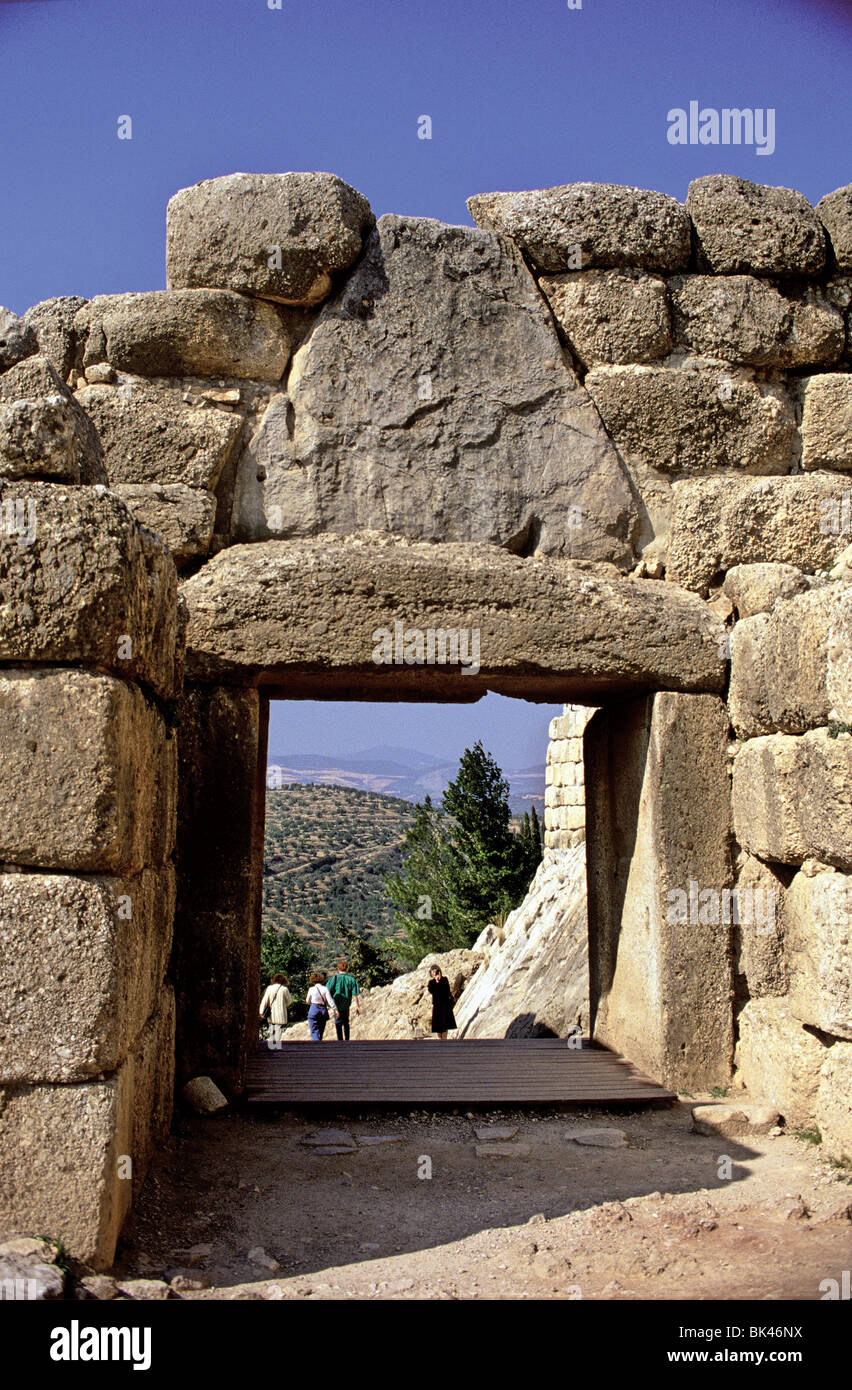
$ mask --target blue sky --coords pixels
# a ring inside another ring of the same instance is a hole
[[[799,189],[813,201],[852,179],[852,4],[835,0],[583,0],[579,10],[562,0],[288,0],[276,11],[264,0],[23,0],[0,4],[0,53],[3,75],[3,129],[0,147],[0,302],[17,312],[56,293],[83,295],[164,287],[165,203],[178,188],[230,171],[330,170],[366,194],[375,210],[469,222],[464,200],[477,191],[539,187],[580,180],[628,183],[684,197],[691,178],[717,170]],[[666,113],[692,100],[710,107],[772,107],[776,113],[776,151],[769,157],[745,147],[670,146]],[[518,736],[525,747],[551,714],[548,708],[518,705]],[[407,742],[444,755],[428,735],[380,736],[365,721],[359,744]],[[437,721],[444,738],[459,743],[471,712],[456,708]],[[118,118],[132,116],[133,140],[117,139]],[[432,140],[417,139],[418,116],[432,118]],[[530,761],[519,744],[516,764]]]

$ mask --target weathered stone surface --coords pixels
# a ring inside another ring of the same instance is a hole
[[[532,1147],[529,1143],[522,1141],[507,1141],[476,1144],[475,1151],[477,1158],[521,1158],[528,1157],[532,1151]]]
[[[67,381],[76,359],[77,338],[74,329],[74,317],[88,303],[84,298],[77,296],[52,297],[29,308],[23,317],[24,323],[33,330],[37,339],[39,352],[49,360],[63,381]]]
[[[113,490],[125,503],[138,523],[157,533],[168,547],[177,563],[208,553],[212,538],[216,513],[215,494],[178,483],[167,484],[149,483],[145,484],[115,484]]]
[[[783,995],[787,992],[788,978],[787,962],[784,950],[786,891],[784,882],[775,869],[750,855],[744,854],[737,876],[735,922],[733,933],[733,944],[736,975],[745,977],[745,996],[751,998]]]
[[[175,897],[173,870],[165,867],[159,874],[147,870],[134,879],[89,878],[36,874],[0,874],[0,1083],[65,1082],[112,1070],[121,1062],[156,1005],[170,950]]]
[[[485,960],[463,993],[455,1012],[460,1037],[496,1037],[565,1036],[579,1023],[586,1033],[589,1027],[585,859],[582,844],[568,851],[550,851],[542,862],[522,904],[508,916],[496,939],[487,943],[488,927],[473,948],[482,952]]]
[[[84,483],[105,484],[107,479],[100,442],[94,424],[76,401],[49,361],[44,356],[35,356],[27,359],[0,376],[0,403],[12,403],[23,400],[55,402],[57,398],[62,400],[73,417],[76,442],[76,458],[73,468],[73,477]]]
[[[808,590],[811,581],[793,565],[774,562],[761,563],[737,565],[728,570],[722,585],[723,592],[730,598],[739,619],[745,619],[760,614],[771,612],[779,598],[787,599]]]
[[[273,305],[220,289],[184,289],[96,297],[75,315],[74,328],[84,345],[83,365],[109,361],[117,370],[149,377],[170,377],[186,375],[219,376],[279,381],[290,357],[291,341],[285,319]]]
[[[832,583],[777,603],[771,614],[761,614],[737,623],[731,638],[731,676],[729,702],[733,726],[742,739],[774,732],[800,733],[834,719],[852,723],[852,690],[848,681],[852,638],[852,586]]]
[[[167,283],[170,288],[217,287],[297,305],[314,305],[326,297],[332,287],[331,275],[351,265],[360,253],[363,237],[375,222],[368,202],[362,195],[331,173],[290,173],[274,174],[234,174],[205,181],[179,191],[169,202],[167,216]]]
[[[706,471],[713,468],[737,468],[747,473],[788,473],[793,462],[796,430],[793,408],[780,388],[750,379],[747,373],[701,363],[679,368],[648,366],[600,366],[589,372],[584,383],[599,410],[607,430],[628,463],[635,458],[664,472]]]
[[[192,1079],[181,1089],[184,1100],[198,1113],[203,1114],[213,1114],[227,1108],[229,1102],[209,1076],[200,1076]]]
[[[725,922],[723,890],[731,885],[729,780],[727,770],[728,714],[719,698],[665,693],[598,711],[585,730],[586,818],[590,934],[590,998],[594,1038],[627,1056],[647,1074],[673,1089],[708,1089],[729,1081],[733,1049],[731,949],[731,922]],[[717,910],[701,898],[701,914],[695,911],[694,898],[709,891]]]
[[[786,1000],[779,998],[751,999],[738,1015],[739,1036],[736,1050],[737,1080],[751,1095],[759,1097],[779,1109],[789,1129],[808,1127],[814,1120],[820,1073],[827,1048],[791,1014]]]
[[[793,276],[817,275],[826,263],[826,241],[823,226],[808,201],[799,193],[785,188],[762,185],[731,175],[716,174],[696,179],[690,184],[685,207],[692,219],[697,239],[699,267],[712,273],[727,275],[739,274]]]
[[[0,660],[7,662],[71,662],[108,669],[126,680],[141,679],[166,698],[174,695],[177,675],[176,654],[180,638],[177,617],[177,578],[173,562],[159,539],[140,529],[122,501],[102,487],[67,487],[43,482],[11,482],[0,485]]]
[[[22,320],[9,310],[0,305],[0,373],[22,360],[35,354],[38,349],[37,339],[31,328]]]
[[[636,510],[628,479],[591,401],[564,360],[551,317],[519,253],[491,233],[426,220],[384,216],[370,236],[361,261],[338,296],[324,308],[310,337],[294,357],[285,396],[274,398],[240,465],[235,506],[235,536],[243,540],[376,530],[429,541],[488,541],[520,553],[556,553],[629,565]]]
[[[790,973],[789,1006],[793,1016],[830,1034],[852,1040],[852,876],[834,871],[801,871],[794,876],[786,896],[785,915],[786,950]]]
[[[563,701],[570,691],[629,689],[659,685],[680,689],[721,689],[724,669],[724,628],[704,604],[662,582],[634,580],[561,560],[522,559],[490,546],[428,545],[358,537],[307,542],[272,542],[223,550],[180,587],[190,609],[187,671],[195,679],[246,678],[263,672],[271,687],[278,683],[294,694],[301,680],[313,689],[342,689],[389,693],[403,689],[466,692],[474,699],[486,685],[503,693],[553,693]],[[407,630],[460,630],[468,634],[468,665],[458,664],[384,664],[383,631],[394,641],[397,621]],[[472,663],[473,632],[479,633],[478,672]]]
[[[65,1278],[63,1273],[53,1262],[52,1257],[55,1253],[46,1242],[24,1238],[5,1242],[0,1247],[0,1297],[4,1302],[13,1300],[40,1301],[63,1299],[64,1295]]]
[[[177,996],[177,1063],[180,1083],[207,1073],[227,1094],[242,1088],[247,1052],[257,1046],[258,1026],[264,785],[259,760],[262,735],[260,702],[256,690],[188,687],[178,708],[179,727],[178,828],[175,861],[178,874],[178,892],[171,973]]]
[[[842,493],[836,475],[817,473],[805,476],[752,479],[729,474],[697,479],[678,479],[674,484],[666,579],[704,594],[714,577],[737,565],[772,561],[792,564],[809,573],[829,567],[849,543],[849,535],[843,533]]]
[[[847,271],[852,270],[852,184],[848,184],[824,196],[816,206],[816,212],[829,235],[831,246],[838,269]]]
[[[807,470],[822,468],[852,471],[852,373],[846,374],[822,374],[805,380],[801,431],[802,437],[802,467]]]
[[[824,1152],[829,1156],[848,1164],[852,1159],[852,1043],[837,1040],[827,1051],[821,1069],[815,1109],[815,1116],[822,1136]]]
[[[160,864],[170,855],[174,842],[176,748],[159,714],[144,698],[138,688],[112,677],[77,670],[43,668],[22,670],[4,669],[0,674],[0,745],[5,750],[0,769],[0,862],[43,868],[136,875],[144,866]]]
[[[122,382],[121,386],[89,385],[77,392],[77,399],[96,424],[102,443],[110,484],[179,483],[214,491],[224,468],[233,453],[242,433],[242,418],[222,409],[185,404],[181,388],[132,378]]]
[[[690,223],[683,207],[668,195],[621,185],[578,183],[539,190],[480,194],[468,199],[468,207],[476,225],[512,238],[539,270],[554,272],[582,268],[630,266],[662,271],[686,269],[690,253]]]
[[[0,475],[13,478],[30,477],[76,483],[81,481],[74,415],[67,401],[60,396],[32,401],[17,401],[0,404]]]
[[[777,1125],[780,1117],[777,1109],[772,1105],[756,1103],[731,1103],[695,1106],[692,1111],[693,1128],[696,1133],[713,1137],[719,1136],[733,1138],[766,1134]]]
[[[167,992],[160,1012],[148,1022],[133,1051],[117,1071],[104,1078],[81,1083],[0,1088],[0,1226],[49,1231],[63,1240],[73,1257],[99,1270],[111,1265],[117,1237],[134,1193],[143,1179],[152,1146],[163,1138],[170,1107],[170,1086],[173,1052],[168,1028],[174,1025]]]
[[[852,870],[852,734],[833,737],[823,728],[797,736],[775,734],[748,740],[737,752],[733,766],[733,810],[735,831],[739,844],[762,859],[795,864],[811,857],[842,869]]]
[[[750,276],[708,276],[690,275],[668,281],[676,341],[691,351],[733,363],[767,367],[794,367],[832,364],[841,358],[845,345],[845,324],[842,314],[821,296],[808,289],[794,294],[782,292],[769,283]]]
[[[586,368],[602,363],[645,363],[666,355],[672,344],[670,316],[665,281],[635,269],[584,270],[556,276],[543,276],[539,283],[577,359]]]

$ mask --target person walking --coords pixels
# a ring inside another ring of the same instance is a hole
[[[443,975],[439,966],[433,964],[429,970],[428,989],[432,998],[432,1012],[431,1031],[437,1033],[440,1040],[446,1040],[448,1030],[457,1028],[453,1010],[454,1002],[447,979]]]
[[[306,1000],[309,1006],[308,1015],[308,1021],[312,1041],[322,1042],[325,1029],[329,1016],[333,1013],[337,1021],[339,1013],[325,984],[325,977],[323,973],[315,973],[310,976],[310,986],[307,993]]]
[[[262,1021],[266,1018],[268,1010],[270,1029],[269,1048],[280,1049],[282,1030],[288,1023],[288,1009],[293,1001],[288,987],[289,981],[283,974],[275,973],[263,996],[260,1006],[260,1016]]]
[[[360,988],[354,976],[348,972],[348,962],[343,958],[337,961],[337,972],[326,980],[326,984],[338,1013],[335,1024],[338,1041],[350,1040],[350,1011],[351,1003],[354,997],[357,1016],[361,1014],[359,1000]]]

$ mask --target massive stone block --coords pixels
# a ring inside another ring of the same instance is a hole
[[[35,305],[25,312],[24,321],[35,333],[38,343],[39,352],[48,359],[63,381],[67,382],[76,361],[77,339],[73,325],[76,314],[88,302],[80,296],[63,296],[50,298]]]
[[[792,406],[780,388],[752,380],[744,372],[729,370],[721,365],[695,364],[678,369],[652,366],[601,366],[588,373],[585,383],[614,442],[629,464],[635,459],[665,472],[682,472],[730,467],[749,473],[788,473],[794,459],[795,418]]]
[[[468,207],[476,225],[512,238],[540,271],[556,272],[581,268],[632,266],[661,271],[685,270],[690,256],[690,222],[682,206],[671,197],[656,192],[610,184],[578,183],[539,190],[480,194],[468,199]]]
[[[837,1040],[827,1051],[821,1069],[815,1109],[815,1116],[821,1133],[824,1149],[828,1156],[847,1164],[852,1160],[852,1043]]]
[[[74,422],[75,445],[71,477],[84,483],[105,484],[107,479],[102,450],[95,426],[73,396],[46,357],[34,355],[0,376],[0,402],[11,403],[23,400],[46,401],[53,406],[59,399],[70,413]]]
[[[833,871],[817,871],[809,866],[794,877],[787,892],[784,911],[786,948],[790,973],[789,1006],[794,1017],[829,1034],[852,1040],[852,875]]]
[[[115,678],[76,670],[44,668],[0,671],[0,744],[5,752],[0,767],[0,862],[43,868],[136,875],[144,866],[163,863],[173,850],[175,822],[175,739],[170,736],[159,713],[146,701],[138,688]]]
[[[852,870],[852,734],[833,737],[823,728],[797,736],[777,734],[751,739],[740,748],[734,760],[733,785],[733,809],[735,830],[739,843],[751,853],[765,860],[796,864],[813,857],[841,869]]]
[[[270,304],[219,289],[188,289],[96,297],[75,315],[74,328],[84,346],[83,364],[107,361],[119,371],[153,377],[192,375],[280,380],[288,361],[292,340],[283,315]]]
[[[808,589],[811,581],[795,566],[774,562],[763,563],[738,565],[728,570],[722,586],[724,594],[730,598],[739,619],[745,619],[761,613],[770,613],[778,600],[789,598]]]
[[[833,253],[838,270],[852,271],[852,184],[848,184],[824,196],[816,206],[816,212],[828,232]]]
[[[174,1018],[171,992],[165,988],[160,997],[160,1006],[137,1039],[134,1050],[116,1071],[100,1080],[70,1084],[0,1087],[0,1228],[41,1231],[63,1240],[74,1258],[102,1269],[112,1264],[116,1242],[133,1195],[142,1183],[152,1148],[167,1132],[170,1113]]]
[[[130,378],[119,386],[89,385],[78,390],[77,398],[98,427],[110,484],[177,483],[213,491],[242,434],[242,417],[212,406],[186,404],[180,387]]]
[[[81,481],[74,415],[67,402],[60,396],[32,401],[23,400],[0,404],[0,475],[12,478],[37,478],[75,483]]]
[[[788,984],[788,964],[785,952],[786,908],[787,892],[784,881],[776,869],[749,855],[743,855],[738,870],[736,885],[736,919],[733,935],[734,953],[737,974],[744,976],[746,998],[786,995]]]
[[[116,484],[113,489],[125,503],[138,523],[157,533],[168,547],[176,562],[186,561],[206,554],[212,541],[216,511],[216,498],[212,493],[177,483],[162,485],[155,483],[143,484]]]
[[[801,431],[802,435],[802,467],[807,470],[822,468],[852,471],[852,374],[821,374],[805,380]]]
[[[713,696],[664,694],[599,711],[586,729],[586,834],[588,863],[591,1003],[594,1037],[625,1055],[656,1079],[673,1088],[693,1089],[728,1084],[733,1046],[731,947],[732,913],[726,915],[723,891],[731,887],[729,787],[726,758],[729,719],[723,702]]]
[[[189,608],[187,678],[247,682],[262,676],[272,690],[348,693],[353,698],[396,698],[402,690],[426,697],[478,698],[485,689],[563,699],[570,693],[655,688],[720,690],[724,679],[725,631],[713,613],[701,602],[661,582],[635,580],[567,561],[518,558],[492,546],[431,545],[357,538],[235,546],[216,556],[181,587]],[[456,652],[436,646],[428,662],[427,631],[456,633]]]
[[[176,859],[178,890],[172,970],[177,1002],[177,1069],[180,1083],[203,1072],[229,1091],[242,1089],[247,1052],[257,1045],[263,845],[267,703],[259,700],[257,691],[188,686],[179,710],[179,808]]]
[[[761,614],[736,624],[731,639],[731,677],[729,701],[733,725],[742,739],[773,732],[800,733],[834,719],[852,723],[852,687],[849,680],[852,648],[852,586],[833,583],[777,603],[771,614]]]
[[[695,179],[689,187],[685,206],[696,230],[699,267],[721,275],[745,274],[777,276],[814,276],[822,270],[826,259],[826,241],[823,226],[808,201],[799,193],[785,188],[760,185],[732,175],[717,174]]]
[[[792,1016],[787,1001],[782,998],[751,999],[738,1015],[737,1071],[736,1078],[752,1095],[777,1107],[790,1129],[810,1127],[815,1119],[821,1068],[828,1052],[825,1044],[803,1027],[800,1021]]]
[[[845,345],[845,324],[842,314],[822,297],[809,290],[793,295],[756,278],[742,275],[728,277],[691,275],[668,281],[677,342],[693,352],[739,364],[767,367],[793,367],[835,363],[842,356]]]
[[[587,368],[600,363],[644,363],[666,355],[672,344],[670,316],[665,281],[635,269],[581,271],[555,276],[543,276],[539,283],[578,361]]]
[[[773,561],[789,563],[808,573],[830,568],[839,554],[850,544],[841,480],[829,473],[815,473],[805,476],[752,479],[729,474],[697,479],[680,479],[674,483],[666,578],[684,587],[706,593],[710,582],[735,565]]]
[[[376,530],[432,541],[489,541],[524,554],[540,551],[629,564],[636,511],[627,476],[589,398],[564,360],[550,314],[517,250],[490,233],[428,220],[384,217],[368,240],[364,255],[339,295],[325,306],[310,337],[294,358],[285,396],[273,400],[240,465],[235,506],[235,535],[242,540]]]
[[[39,874],[0,874],[0,1084],[70,1082],[115,1069],[127,1054],[144,1024],[157,1006],[171,946],[175,896],[173,869],[166,867],[157,873],[147,870],[134,879]]]
[[[159,539],[140,529],[121,499],[100,487],[66,487],[47,483],[9,482],[0,487],[0,662],[70,662],[107,669],[127,680],[142,680],[167,699],[176,692],[176,651],[179,640],[176,606],[177,578],[173,562]]]
[[[375,222],[368,202],[362,195],[331,173],[290,173],[276,174],[232,174],[180,190],[169,202],[167,216],[167,283],[170,288],[217,287],[277,300],[286,304],[314,305],[326,297],[332,286],[331,274],[350,266],[360,253],[363,237]]]

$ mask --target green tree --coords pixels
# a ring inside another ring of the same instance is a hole
[[[396,909],[396,920],[408,938],[400,953],[415,963],[428,953],[470,946],[488,920],[512,910],[522,899],[541,857],[539,833],[528,816],[520,834],[512,833],[508,784],[496,763],[479,741],[462,755],[456,778],[449,784],[438,811],[429,800],[416,808],[415,822],[406,839],[402,872],[385,879],[387,890]]]
[[[368,988],[388,984],[401,973],[401,968],[394,960],[389,950],[369,940],[359,932],[344,923],[340,917],[332,918],[335,933],[341,954],[348,962],[349,972],[355,976],[362,988]]]

